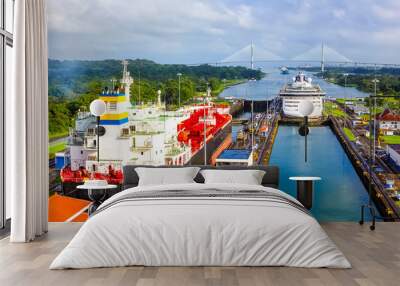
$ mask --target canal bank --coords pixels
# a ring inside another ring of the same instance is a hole
[[[394,203],[387,195],[385,191],[385,186],[381,183],[374,170],[371,171],[371,177],[370,175],[368,163],[368,159],[363,157],[355,148],[353,144],[344,133],[339,123],[335,117],[330,116],[328,121],[331,128],[346,153],[359,176],[365,187],[368,193],[370,181],[371,183],[371,197],[377,209],[381,215],[387,218],[387,220],[400,220],[400,214],[399,209]]]

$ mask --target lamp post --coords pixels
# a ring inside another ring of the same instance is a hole
[[[374,87],[374,97],[373,114],[374,118],[373,123],[373,154],[372,159],[373,163],[375,163],[376,145],[376,107],[377,100],[376,102],[377,94],[377,83],[379,83],[379,80],[375,78],[373,79]],[[370,101],[370,105],[372,104]],[[369,135],[372,136],[372,134]]]
[[[203,113],[203,117],[204,131],[203,129],[204,137],[204,165],[207,166],[207,147],[206,143],[207,137],[207,128],[206,123],[207,119],[206,114],[206,94],[204,94],[203,105],[204,103]]]
[[[307,136],[309,132],[308,125],[308,116],[311,115],[314,110],[314,106],[312,102],[307,100],[300,102],[300,103],[298,107],[299,109],[299,113],[304,117],[304,121],[303,126],[302,125],[299,129],[299,133],[300,135],[305,137],[305,162],[307,162]]]
[[[157,106],[160,107],[161,107],[162,103],[161,105],[161,92],[162,94],[161,90],[158,90],[157,93]]]
[[[348,73],[344,73],[343,75],[345,80],[345,103],[344,101],[345,105],[345,115],[347,114],[347,81]],[[345,128],[346,119],[346,115],[345,117],[344,115],[343,122],[343,128]]]
[[[177,73],[178,79],[178,106],[180,109],[181,101],[181,79],[182,73]]]
[[[138,76],[138,99],[139,107],[141,104],[141,74],[139,69]]]
[[[255,146],[254,141],[254,102],[252,99],[251,104],[251,149],[253,153],[254,150],[254,144]]]
[[[97,122],[97,126],[96,131],[97,139],[96,143],[97,151],[97,161],[99,165],[99,132],[100,120],[100,116],[104,114],[106,110],[106,105],[104,101],[99,99],[95,99],[97,100],[92,101],[90,105],[90,111],[92,115],[96,116]]]

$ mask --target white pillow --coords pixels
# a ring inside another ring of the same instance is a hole
[[[139,179],[138,185],[141,186],[154,185],[177,184],[191,183],[195,183],[194,179],[201,168],[195,167],[173,168],[151,168],[139,167],[134,169],[138,175]]]
[[[264,174],[265,176],[265,171],[259,170],[218,170],[210,169],[208,170],[203,170],[200,172],[204,178],[206,184],[211,183],[231,183],[240,184],[257,185],[261,185]]]

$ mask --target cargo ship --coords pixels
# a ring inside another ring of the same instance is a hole
[[[80,198],[86,198],[86,194],[79,194],[75,187],[89,179],[105,179],[111,184],[120,185],[123,181],[122,166],[127,165],[184,165],[215,164],[215,160],[222,151],[231,145],[231,125],[232,117],[229,113],[229,105],[213,103],[209,93],[203,98],[203,102],[182,107],[175,111],[168,111],[165,103],[161,99],[161,91],[158,91],[157,103],[132,105],[130,98],[130,86],[134,83],[127,68],[127,61],[123,61],[123,74],[120,85],[111,89],[105,88],[99,96],[106,104],[106,112],[100,118],[100,128],[96,124],[96,118],[88,112],[82,111],[78,112],[74,128],[70,129],[66,152],[56,154],[56,166],[60,171],[60,176],[62,184],[62,194]],[[97,142],[97,132],[99,132],[99,142]],[[97,158],[97,147],[99,151]]]

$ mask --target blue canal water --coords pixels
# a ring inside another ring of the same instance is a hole
[[[273,148],[270,160],[270,165],[276,165],[280,167],[280,189],[296,197],[296,182],[288,180],[289,176],[317,176],[323,179],[315,183],[312,213],[319,221],[358,221],[360,218],[360,205],[368,203],[368,194],[346,154],[335,136],[329,127],[316,127],[310,128],[310,133],[308,137],[308,159],[307,164],[304,160],[304,137],[298,136],[298,126],[279,126],[278,133]]]
[[[289,176],[319,176],[323,180],[315,183],[314,201],[312,211],[313,215],[320,221],[358,221],[360,217],[360,205],[368,203],[368,194],[359,177],[337,139],[329,127],[312,127],[308,140],[309,153],[308,162],[304,163],[304,138],[298,135],[296,126],[280,126],[273,148],[269,164],[279,166],[281,171],[280,176],[280,189],[296,197],[296,182],[288,180]],[[296,72],[291,70],[289,75],[281,75],[278,68],[263,69],[269,74],[259,81],[249,82],[231,87],[224,90],[220,97],[229,96],[252,100],[265,100],[275,97],[284,84],[291,81]],[[330,83],[313,76],[313,82],[319,84],[325,91],[329,97],[346,98],[367,96],[368,95],[353,88],[346,88]],[[232,134],[233,140],[236,140],[237,133],[241,126],[233,126]],[[250,113],[243,113],[239,117],[250,118]]]
[[[291,70],[290,74],[286,75],[280,74],[279,70],[275,68],[276,69],[269,70],[267,76],[258,81],[251,81],[230,87],[224,90],[220,95],[222,97],[232,97],[251,100],[263,100],[270,99],[278,95],[279,91],[284,84],[291,82],[293,77],[298,72]],[[313,83],[319,84],[323,90],[327,93],[327,96],[337,98],[347,98],[364,97],[368,95],[352,87],[343,87],[335,84],[329,83],[322,79],[309,74],[307,74],[313,78]]]

